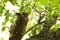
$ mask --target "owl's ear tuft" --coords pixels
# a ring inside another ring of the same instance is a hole
[[[16,13],[17,17],[18,16],[22,15],[20,13]]]

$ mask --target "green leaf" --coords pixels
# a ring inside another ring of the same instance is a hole
[[[13,24],[15,24],[15,21],[12,19],[10,19],[10,22]]]
[[[5,27],[6,26],[2,27],[2,31],[3,31],[7,28]]]
[[[27,10],[28,14],[32,13],[31,12],[31,9],[28,5]]]
[[[60,5],[58,5],[59,13],[60,11]]]
[[[50,0],[51,6],[53,8],[58,6],[59,4],[59,0]]]
[[[4,22],[2,22],[2,25],[5,25],[9,20],[8,16],[7,18],[6,16]]]
[[[3,23],[1,24],[4,25],[9,21],[9,18],[11,14],[10,15],[9,11],[5,10],[7,11],[5,14],[5,18]]]
[[[40,0],[40,4],[43,5],[44,5],[48,4],[48,0]]]
[[[52,20],[48,17],[47,16],[46,20],[49,24],[51,21]]]
[[[36,35],[36,28],[35,28],[31,31],[32,35]]]
[[[4,38],[0,37],[0,40],[4,40]]]
[[[2,13],[0,13],[0,16],[2,16]]]
[[[21,6],[24,6],[24,0],[21,1]]]
[[[53,9],[52,17],[56,17],[60,15],[59,14],[57,10],[54,11]]]
[[[0,15],[1,17],[4,9],[4,6],[0,5]]]
[[[1,0],[5,3],[8,1],[6,0]]]
[[[29,32],[28,35],[30,38],[32,36],[31,32]]]
[[[6,10],[6,13],[4,15],[7,17],[11,16],[11,13],[10,15],[9,10]]]
[[[24,11],[24,6],[21,6],[20,10],[20,14],[22,14]]]
[[[57,31],[60,26],[60,24],[57,24],[52,27],[54,28],[50,28],[52,29],[50,30]]]
[[[33,1],[31,1],[30,4],[32,7],[34,6],[35,2]]]
[[[43,28],[43,26],[41,25],[37,25],[37,32],[40,33],[40,32]]]

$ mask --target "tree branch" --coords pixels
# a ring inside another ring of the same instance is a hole
[[[40,20],[40,16],[37,24],[36,24],[25,33],[24,35],[30,31],[34,28],[36,27],[34,26],[41,24],[45,22],[46,21],[39,22]],[[44,12],[46,12],[46,10],[42,11],[38,13],[40,14]],[[39,12],[38,11],[38,10],[35,9],[35,11]],[[41,21],[43,19],[42,17]]]

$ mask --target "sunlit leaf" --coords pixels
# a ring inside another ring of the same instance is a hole
[[[51,20],[48,16],[46,19],[49,24],[51,21]]]
[[[56,26],[55,24],[51,30],[56,31],[57,31],[60,25],[58,24],[56,24]]]
[[[32,6],[36,3],[33,1],[31,1],[30,4]]]
[[[37,25],[37,34],[40,33],[40,32],[43,28],[43,26],[41,25]]]
[[[27,11],[29,15],[31,12],[31,8],[29,7],[27,7]]]
[[[11,15],[8,10],[5,14],[5,18],[3,23],[1,24],[4,25],[9,21],[9,16]]]
[[[24,6],[24,0],[22,0],[21,3],[21,7]]]
[[[42,4],[43,5],[48,4],[48,0],[40,0],[40,4]]]
[[[2,13],[0,13],[0,16],[2,16]]]
[[[16,22],[12,19],[10,19],[10,22],[13,24]]]
[[[4,9],[4,6],[0,5],[0,15],[1,17]]]
[[[32,35],[36,35],[36,28],[35,28],[31,31]]]
[[[31,31],[30,33],[29,31],[28,36],[31,37],[32,35]]]
[[[22,14],[24,10],[24,6],[23,5],[20,9],[20,14]]]
[[[2,27],[2,31],[3,31],[7,28],[5,27],[6,26]]]
[[[8,1],[6,0],[1,0],[6,3]]]
[[[0,37],[0,40],[4,40],[5,39]]]
[[[52,15],[54,17],[60,16],[58,15],[60,14],[56,11],[54,11]]]

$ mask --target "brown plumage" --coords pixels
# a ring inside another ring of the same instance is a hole
[[[26,27],[28,22],[28,14],[25,12],[21,13],[23,14],[16,13],[17,17],[16,21],[16,25],[11,27],[10,32],[9,30],[10,34],[9,40],[21,40],[26,31]]]

